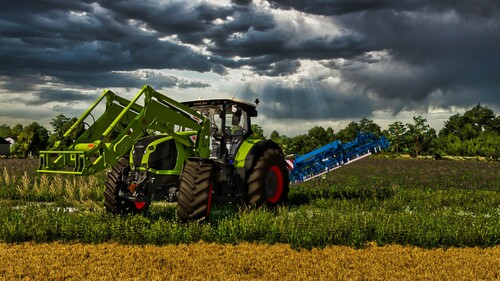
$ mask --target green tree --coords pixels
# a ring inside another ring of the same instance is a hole
[[[22,126],[24,125],[18,124],[13,127],[12,127],[11,131],[10,136],[14,137],[18,137],[23,131],[24,127]]]
[[[340,130],[336,135],[337,139],[338,139],[343,142],[348,142],[353,140],[356,138],[356,134],[361,128],[359,124],[355,122],[350,122],[345,128]]]
[[[295,151],[291,151],[290,146],[291,139],[288,137],[284,135],[280,135],[275,129],[271,134],[270,139],[279,145],[283,151],[285,155],[287,155],[296,153]]]
[[[482,106],[479,104],[462,114],[456,114],[450,117],[439,134],[438,140],[433,143],[436,155],[482,156],[495,158],[500,153],[498,143],[500,140],[500,117],[495,115],[491,109]]]
[[[377,124],[373,122],[373,120],[368,119],[365,117],[364,117],[360,120],[359,125],[359,130],[363,132],[370,132],[377,136],[381,136],[381,127]]]
[[[427,120],[421,116],[413,117],[414,124],[406,123],[407,130],[405,134],[405,138],[409,149],[414,157],[418,157],[422,152],[429,152],[431,142],[436,136],[436,132],[427,124]]]
[[[49,146],[53,146],[56,141],[61,141],[65,132],[64,129],[65,125],[70,121],[70,118],[66,117],[61,112],[60,114],[53,118],[51,122],[50,123],[52,127],[53,131],[49,138]]]
[[[34,122],[29,125],[25,127],[18,137],[15,148],[16,153],[20,154],[21,156],[25,157],[29,155],[37,155],[39,151],[47,148],[49,136],[48,130],[44,127],[40,125],[36,122]]]
[[[483,131],[492,131],[493,124],[496,116],[492,110],[486,107],[482,107],[479,103],[471,109],[465,112],[463,116],[466,123],[473,125],[474,133],[474,137],[478,137]]]
[[[495,132],[484,132],[477,138],[479,145],[479,147],[476,153],[481,156],[490,157],[494,159],[499,159],[500,157],[500,135]]]
[[[299,135],[292,138],[291,139],[289,143],[289,154],[297,154],[302,155],[311,151],[311,147],[309,143],[309,137],[306,135]]]
[[[5,124],[1,124],[3,125],[0,125],[0,137],[5,138],[10,137],[11,135],[11,127]]]
[[[334,130],[330,127],[329,127],[326,129],[326,133],[328,138],[328,143],[329,143],[335,140],[336,138]]]
[[[400,153],[400,150],[404,144],[405,141],[404,136],[406,132],[406,128],[404,124],[399,121],[397,121],[389,125],[388,134],[388,140],[390,141],[391,147],[390,145],[390,150],[396,153]]]
[[[439,133],[440,136],[451,134],[458,136],[462,140],[469,140],[478,137],[483,132],[496,132],[498,135],[500,128],[500,120],[495,115],[493,111],[487,107],[483,107],[479,104],[467,111],[463,115],[457,114],[450,117],[448,121],[445,121],[444,127]]]
[[[75,140],[84,132],[84,128],[83,124],[79,124],[79,126],[73,130],[67,138],[63,138],[64,135],[78,119],[75,117],[71,119],[65,116],[61,113],[52,119],[51,123],[53,130],[53,134],[50,135],[49,140],[49,145],[52,146],[54,145],[56,141],[61,141],[63,145],[68,146],[72,144],[74,140]]]
[[[432,152],[436,157],[440,158],[446,155],[460,155],[461,148],[462,144],[462,140],[454,134],[448,134],[434,139],[431,144]]]
[[[271,134],[270,139],[274,141],[278,140],[280,137],[279,133],[275,130],[273,130]]]
[[[256,137],[265,138],[264,136],[264,132],[261,126],[260,126],[256,124],[252,124],[251,126],[251,130],[252,130],[254,136]]]
[[[323,127],[319,126],[316,126],[308,130],[309,143],[308,143],[307,147],[313,150],[322,146],[328,143],[329,143],[329,136],[327,132]]]
[[[491,126],[491,130],[498,135],[500,135],[500,115],[496,117],[492,122]]]
[[[70,121],[70,118],[67,117],[61,113],[60,114],[53,118],[51,122],[50,123],[52,126],[54,134],[60,138],[62,137],[65,132],[64,128],[66,124]]]

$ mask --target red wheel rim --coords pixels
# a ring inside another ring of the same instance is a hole
[[[276,178],[276,190],[273,196],[268,198],[267,201],[270,203],[275,203],[279,201],[281,197],[283,190],[283,180],[282,173],[278,166],[272,166],[271,165],[269,173],[274,173],[274,175]]]
[[[135,204],[136,208],[139,210],[145,207],[146,203],[147,202],[140,202],[136,201]]]

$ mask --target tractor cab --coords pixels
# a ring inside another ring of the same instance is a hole
[[[229,162],[233,160],[243,140],[252,134],[251,129],[251,117],[257,117],[256,105],[241,101],[230,99],[214,99],[212,100],[202,100],[183,102],[183,104],[196,111],[210,121],[210,141],[211,153],[210,158],[215,159],[220,159]]]

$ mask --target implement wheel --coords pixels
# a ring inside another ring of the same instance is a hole
[[[288,199],[289,185],[288,171],[285,160],[279,151],[275,149],[267,149],[257,161],[247,180],[247,203],[252,206],[258,207],[264,205],[272,207],[285,203]]]
[[[213,187],[212,180],[212,164],[203,164],[197,161],[188,161],[185,166],[180,181],[177,209],[178,220],[181,222],[196,221],[202,221],[208,218],[210,211]]]
[[[107,211],[116,214],[141,213],[146,211],[149,207],[150,203],[142,202],[134,202],[119,196],[120,189],[125,188],[127,184],[125,178],[130,170],[129,160],[125,158],[121,158],[115,166],[111,170],[107,175],[106,183],[106,187],[104,197],[104,204]]]

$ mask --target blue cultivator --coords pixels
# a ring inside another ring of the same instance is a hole
[[[324,146],[298,157],[293,160],[286,160],[291,168],[289,176],[291,182],[301,182],[309,180],[355,161],[361,159],[374,153],[377,153],[388,148],[390,144],[388,140],[383,136],[378,139],[373,133],[358,132],[355,140],[346,143],[342,143],[338,140],[332,142]]]

